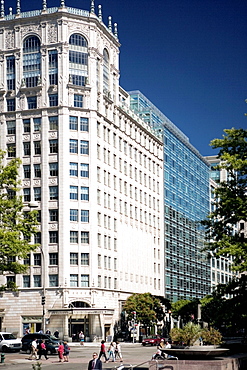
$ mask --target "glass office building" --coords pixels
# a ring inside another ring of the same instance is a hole
[[[164,150],[164,186],[165,238],[165,296],[172,301],[183,299],[199,298],[204,296],[210,292],[210,262],[207,258],[207,253],[202,251],[204,244],[204,237],[203,230],[199,222],[204,219],[209,212],[209,166],[206,160],[191,144],[187,136],[181,131],[139,91],[130,91],[131,100],[130,104],[134,112],[155,129],[163,132]]]

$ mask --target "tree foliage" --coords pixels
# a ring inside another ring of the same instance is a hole
[[[194,318],[197,318],[198,306],[199,302],[200,303],[199,299],[188,300],[182,299],[171,304],[172,313],[173,317],[179,318],[178,317],[180,316],[183,321],[186,322],[190,321]]]
[[[125,304],[124,309],[127,313],[130,320],[134,318],[133,312],[136,312],[136,321],[142,323],[145,327],[149,326],[153,326],[158,321],[157,312],[159,315],[162,309],[162,306],[159,299],[154,297],[149,293],[143,293],[141,294],[133,294],[127,299]]]
[[[18,179],[18,171],[21,161],[17,158],[12,159],[4,166],[4,159],[5,153],[0,150],[0,273],[3,274],[7,273],[12,274],[24,273],[29,266],[22,264],[21,259],[26,258],[29,253],[38,246],[30,243],[31,236],[37,232],[35,225],[37,225],[37,211],[23,212],[23,206],[22,197],[18,193],[20,189],[20,182]],[[12,290],[16,288],[12,281],[8,286],[2,286],[1,290],[8,289]]]
[[[238,226],[240,222],[247,222],[247,134],[247,130],[235,128],[223,130],[227,134],[223,135],[223,139],[215,139],[210,142],[213,148],[220,148],[218,156],[220,160],[218,168],[227,170],[227,180],[218,183],[215,193],[214,209],[207,219],[202,222],[206,228],[206,234],[208,242],[208,248],[219,256],[233,256],[233,270],[243,272],[247,270],[247,236],[245,231],[240,230]]]
[[[216,345],[220,344],[222,340],[222,336],[220,332],[217,330],[213,328],[207,329],[209,328],[201,328],[200,325],[189,322],[182,328],[175,328],[171,329],[170,336],[173,341],[182,343],[186,345],[187,346],[191,346],[201,337],[206,344],[211,344]]]

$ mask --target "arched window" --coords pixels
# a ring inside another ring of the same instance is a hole
[[[103,89],[104,93],[107,93],[109,90],[109,55],[107,50],[105,48],[103,51]]]
[[[40,45],[40,41],[38,37],[36,36],[29,36],[24,40],[23,45],[23,74],[24,82],[26,87],[34,87],[38,85],[38,82],[40,78],[41,72],[41,60]]]
[[[87,42],[85,38],[79,34],[74,34],[70,36],[69,43],[69,66],[70,82],[74,85],[81,86],[85,86],[86,80],[88,76],[88,46]]]

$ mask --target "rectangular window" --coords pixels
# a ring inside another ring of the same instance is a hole
[[[31,152],[31,149],[30,142],[24,142],[23,145],[23,152],[24,156],[30,156]]]
[[[58,176],[58,163],[56,162],[52,163],[49,163],[49,166],[50,176]]]
[[[7,144],[7,148],[8,158],[12,158],[16,157],[16,144]]]
[[[23,264],[26,265],[30,266],[30,254],[28,254],[26,258],[23,259]]]
[[[49,119],[49,130],[52,131],[57,131],[58,129],[58,116],[50,116]]]
[[[76,274],[71,274],[70,277],[70,287],[78,287],[78,275]]]
[[[89,264],[89,253],[81,253],[81,265],[85,265],[88,266]]]
[[[70,265],[78,265],[78,253],[70,253]]]
[[[70,116],[69,119],[69,129],[72,130],[77,131],[78,129],[78,117],[74,116]]]
[[[80,169],[81,167],[80,176],[85,178],[89,178],[89,164],[81,163]]]
[[[49,219],[51,222],[58,221],[58,209],[50,209],[49,212]]]
[[[26,133],[30,133],[31,129],[30,123],[30,119],[23,119],[23,132]]]
[[[49,103],[50,107],[54,106],[58,106],[58,94],[49,94]]]
[[[14,121],[8,121],[6,122],[7,126],[7,134],[10,135],[15,135],[16,133],[16,122]]]
[[[51,274],[53,275],[49,275],[49,287],[57,287],[58,285],[58,275],[56,274]]]
[[[70,188],[70,199],[74,200],[78,200],[78,187],[76,186],[71,185]]]
[[[89,153],[89,141],[81,140],[80,143],[80,154],[83,154],[88,155]]]
[[[28,275],[23,275],[23,288],[29,288],[30,286],[30,276]]]
[[[83,185],[81,188],[81,200],[85,201],[89,201],[89,187],[85,187]]]
[[[15,111],[15,99],[13,98],[9,99],[6,99],[7,105],[7,111]]]
[[[33,275],[34,288],[35,287],[41,287],[41,275]]]
[[[88,223],[89,221],[89,210],[81,210],[81,222]]]
[[[58,83],[58,54],[57,50],[50,50],[48,51],[49,61],[49,81],[50,85],[57,85]]]
[[[69,152],[71,153],[78,154],[78,140],[74,139],[70,139],[69,142]]]
[[[84,274],[82,275],[81,276],[81,287],[89,287],[89,275]]]
[[[33,97],[27,97],[27,101],[28,109],[36,109],[37,107],[37,97],[35,96],[31,96]]]
[[[49,265],[58,265],[58,253],[49,253]]]
[[[6,66],[7,84],[7,89],[10,90],[14,90],[15,88],[15,57],[13,56],[7,56],[6,59]]]
[[[37,232],[34,236],[34,243],[37,244],[41,244],[41,232]]]
[[[76,209],[70,209],[70,221],[74,221],[77,222],[78,220],[78,210]]]
[[[34,127],[34,132],[40,132],[41,130],[41,118],[35,118],[33,119]]]
[[[41,253],[36,253],[33,255],[34,259],[34,266],[41,266]]]
[[[50,200],[58,200],[58,186],[50,186],[49,188],[49,192]]]
[[[89,232],[87,231],[81,231],[81,243],[84,244],[89,244]]]
[[[30,178],[31,176],[31,166],[29,165],[25,165],[23,166],[24,178]]]
[[[88,118],[81,117],[80,120],[80,131],[87,132],[89,131],[89,127]]]
[[[23,198],[24,202],[30,202],[31,198],[30,188],[24,188],[23,191]]]
[[[49,243],[52,244],[57,244],[58,242],[58,231],[49,231]]]
[[[34,190],[34,200],[37,201],[41,201],[41,187],[35,187]]]
[[[41,142],[39,141],[34,141],[34,154],[37,155],[41,154]]]
[[[52,139],[54,140],[49,140],[49,142],[50,154],[57,153],[58,153],[58,140],[56,139]]]
[[[78,231],[70,231],[70,243],[74,243],[78,244]]]
[[[74,107],[77,107],[82,108],[83,106],[83,96],[78,94],[74,94]]]
[[[74,176],[78,177],[78,163],[72,162],[70,162],[70,176]]]

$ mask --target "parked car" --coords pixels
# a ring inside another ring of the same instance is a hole
[[[51,335],[38,333],[29,333],[31,334],[26,334],[22,339],[22,351],[29,353],[31,352],[31,344],[34,339],[38,339],[37,340],[38,343],[42,341],[44,338],[47,350],[47,354],[57,354],[57,350],[59,345],[59,340],[55,337]]]
[[[22,344],[21,340],[16,338],[12,333],[6,332],[0,332],[0,349],[2,352],[15,351],[20,351],[22,346]]]
[[[142,345],[145,346],[147,345],[156,346],[160,344],[162,338],[159,336],[151,336],[153,337],[149,337],[142,340]]]

